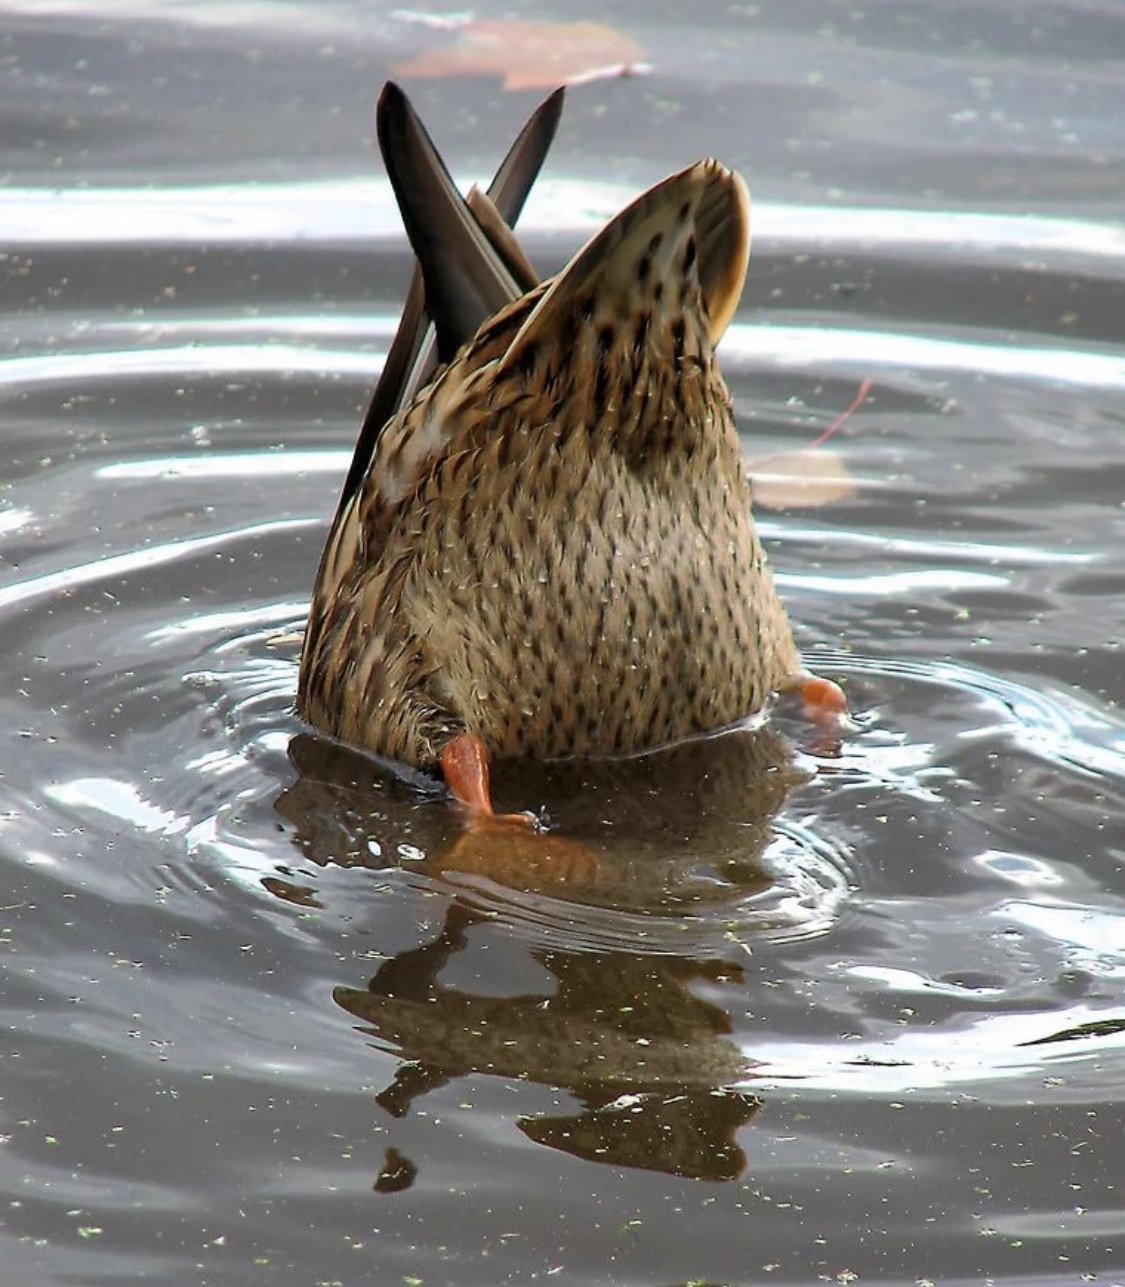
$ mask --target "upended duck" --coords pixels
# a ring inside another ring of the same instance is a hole
[[[839,688],[804,670],[751,515],[751,496],[729,397],[714,352],[739,303],[749,255],[749,197],[740,176],[708,158],[658,183],[609,222],[552,279],[540,281],[511,230],[554,136],[562,105],[561,89],[532,115],[488,188],[462,198],[404,92],[388,83],[375,114],[381,151],[418,262],[402,320],[369,408],[319,566],[300,665],[298,709],[304,720],[336,738],[426,770],[441,769],[451,793],[479,818],[491,815],[488,762],[499,757],[599,757],[643,752],[746,719],[778,692],[798,691],[808,706],[831,712],[846,708]]]

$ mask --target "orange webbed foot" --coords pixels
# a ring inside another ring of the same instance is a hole
[[[810,722],[819,723],[838,722],[848,717],[849,709],[846,695],[840,686],[833,681],[814,676],[807,679],[799,686],[798,691],[803,703],[803,713]]]
[[[794,694],[801,699],[804,718],[824,731],[838,731],[848,718],[849,710],[847,699],[843,689],[833,681],[802,671],[790,677],[781,687],[781,692]]]
[[[533,829],[537,826],[534,816],[527,813],[496,815],[491,802],[488,757],[486,748],[480,738],[472,734],[465,733],[454,736],[440,752],[440,765],[447,785],[451,793],[467,812],[467,826],[477,828],[512,826]]]
[[[449,791],[466,811],[466,828],[446,853],[437,862],[442,871],[485,877],[510,888],[543,890],[558,886],[581,887],[595,884],[600,867],[599,859],[583,844],[541,831],[533,814],[523,813],[496,815],[491,802],[487,751],[481,739],[467,732],[453,737],[441,752],[440,763]]]

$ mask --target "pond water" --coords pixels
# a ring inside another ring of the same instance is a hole
[[[746,298],[720,352],[751,458],[808,445],[870,379],[871,393],[830,445],[856,484],[833,504],[761,511],[760,521],[807,656],[848,689],[856,721],[837,744],[781,708],[767,725],[627,764],[510,770],[497,779],[502,806],[536,808],[583,856],[536,862],[466,838],[440,790],[312,737],[292,713],[299,637],[318,555],[367,395],[395,325],[410,259],[369,135],[373,95],[394,66],[456,36],[375,3],[0,0],[2,504],[0,508],[3,1040],[0,1200],[5,1281],[27,1284],[625,1284],[1125,1282],[1125,241],[1125,7],[1110,3],[790,3],[618,6],[608,16],[642,46],[650,74],[576,85],[522,236],[546,272],[634,193],[709,152],[744,171],[755,196],[755,251]],[[538,96],[467,75],[408,84],[459,178],[487,176]],[[521,9],[522,18],[607,20],[601,7]]]

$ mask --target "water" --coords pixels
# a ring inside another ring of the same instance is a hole
[[[808,444],[869,378],[874,391],[833,444],[859,486],[848,499],[760,516],[804,649],[850,692],[857,726],[834,746],[784,710],[768,725],[626,765],[507,771],[497,782],[502,805],[540,809],[562,842],[534,859],[467,840],[439,792],[309,736],[292,714],[297,647],[313,571],[368,388],[393,330],[409,262],[367,135],[371,98],[392,65],[445,38],[372,5],[0,3],[3,296],[4,497],[0,513],[4,1078],[0,1187],[6,1275],[22,1284],[167,1283],[918,1283],[1125,1281],[1125,1002],[1123,623],[1125,226],[1120,221],[1125,13],[1114,4],[706,8],[703,24],[657,6],[617,17],[645,47],[653,75],[577,88],[524,233],[545,271],[642,186],[710,150],[747,172],[755,197],[755,255],[747,297],[721,354],[753,458]],[[417,101],[460,177],[487,174],[532,101],[465,78],[417,84]]]

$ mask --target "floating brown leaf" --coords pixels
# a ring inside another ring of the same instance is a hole
[[[437,78],[476,75],[499,75],[506,90],[549,88],[604,77],[637,74],[648,70],[641,61],[644,51],[637,42],[609,25],[592,22],[553,23],[514,19],[465,23],[457,28],[457,41],[426,51],[393,69],[400,77]]]
[[[776,509],[822,506],[853,496],[858,488],[842,457],[827,451],[805,449],[771,455],[748,463],[755,504],[763,508]]]

